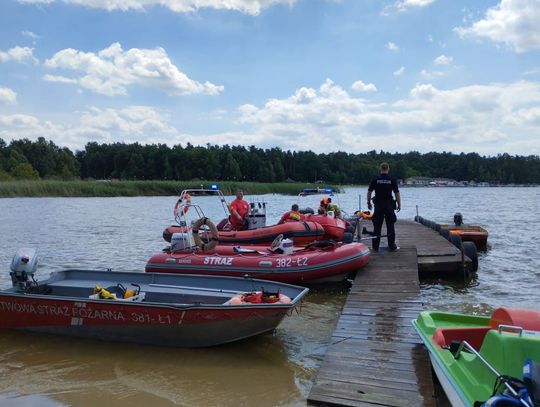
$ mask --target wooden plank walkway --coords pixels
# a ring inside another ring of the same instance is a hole
[[[418,270],[420,274],[438,273],[442,274],[446,277],[454,277],[463,278],[463,261],[470,262],[470,259],[462,257],[461,251],[436,231],[421,224],[413,221],[403,220],[399,220],[396,224],[396,234],[398,244],[403,248],[407,248],[416,247],[418,259]]]
[[[435,406],[434,392],[428,356],[413,328],[411,322],[423,308],[419,298],[417,252],[415,247],[403,247],[399,252],[388,252],[372,255],[370,263],[357,274],[336,327],[332,335],[329,346],[308,398],[309,405],[366,407],[397,406]]]

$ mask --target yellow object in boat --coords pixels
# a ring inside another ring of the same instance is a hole
[[[107,290],[103,288],[98,285],[97,284],[94,288],[94,293],[99,294],[99,297],[105,299],[115,299],[116,297],[117,296],[111,293]]]
[[[135,290],[126,290],[124,294],[124,299],[130,298],[136,295],[136,294]]]

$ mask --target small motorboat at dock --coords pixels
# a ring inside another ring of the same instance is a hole
[[[488,231],[484,228],[480,226],[476,225],[466,224],[463,223],[463,218],[462,213],[458,212],[454,214],[453,222],[455,223],[453,225],[445,224],[440,224],[441,230],[447,230],[451,234],[459,236],[463,242],[469,241],[474,243],[478,250],[486,250],[487,248]]]
[[[462,225],[458,226],[452,225],[441,224],[440,227],[449,231],[449,233],[454,234],[460,236],[462,241],[468,241],[472,242],[476,245],[479,250],[485,250],[487,246],[488,232],[485,228],[477,225]]]
[[[34,249],[21,249],[14,258],[11,265],[12,288],[0,290],[0,329],[19,329],[37,332],[103,340],[183,347],[207,347],[235,341],[273,331],[281,321],[307,295],[308,289],[280,283],[243,278],[170,274],[80,270],[68,270],[51,273],[49,278],[39,282],[33,278],[38,264]]]

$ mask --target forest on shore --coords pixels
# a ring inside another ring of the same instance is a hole
[[[385,160],[390,164],[392,176],[402,179],[415,176],[507,184],[540,184],[540,157],[503,154],[495,156],[482,156],[476,153],[429,152],[390,153],[381,151],[316,153],[309,151],[292,151],[275,148],[264,149],[255,147],[206,145],[207,146],[177,145],[170,147],[165,144],[142,145],[137,143],[87,143],[83,150],[73,151],[40,137],[36,142],[25,139],[13,140],[9,144],[0,138],[0,181],[33,180],[134,180],[184,181],[215,180],[238,182],[276,183],[283,182],[315,182],[322,179],[325,183],[342,184],[367,184],[376,173],[378,165]]]

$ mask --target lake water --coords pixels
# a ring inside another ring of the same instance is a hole
[[[298,315],[285,319],[274,334],[210,349],[177,349],[109,343],[6,331],[0,333],[0,406],[92,406],[96,405],[163,406],[303,406],[314,375],[323,357],[328,339],[346,296],[345,289],[329,292],[311,292]],[[38,278],[45,278],[51,271],[77,267],[82,268],[143,271],[146,260],[166,245],[161,236],[164,227],[173,223],[172,209],[176,197],[136,197],[132,198],[26,198],[0,199],[0,264],[4,265],[0,274],[0,287],[10,287],[9,262],[19,247],[37,247],[40,258]],[[490,231],[488,251],[480,256],[479,271],[468,283],[437,281],[422,282],[422,299],[429,308],[484,314],[501,305],[540,308],[538,293],[540,270],[539,214],[540,188],[530,188],[402,188],[403,209],[397,216],[403,219],[413,219],[418,204],[421,216],[443,223],[450,222],[455,212],[462,212],[465,222],[484,225]],[[267,195],[253,198],[267,201],[268,224],[273,224],[295,201],[302,207],[317,207],[320,196],[300,197]],[[365,206],[365,188],[349,188],[333,198],[333,202],[351,213],[359,206],[359,193]],[[217,200],[211,197],[198,197],[193,200],[201,204],[210,218],[216,221],[222,218],[223,212]]]

